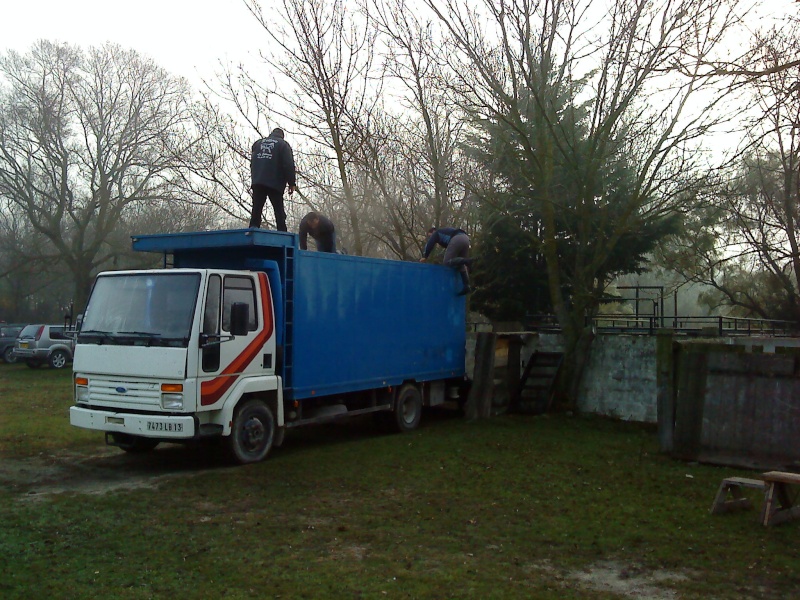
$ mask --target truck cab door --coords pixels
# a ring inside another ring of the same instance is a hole
[[[230,389],[244,373],[261,369],[262,353],[274,330],[271,305],[267,306],[269,295],[267,279],[263,273],[245,274],[214,273],[208,276],[201,335],[198,381],[198,394],[200,407],[210,407],[222,401]],[[232,309],[235,304],[248,306],[248,321],[245,335],[231,335]]]

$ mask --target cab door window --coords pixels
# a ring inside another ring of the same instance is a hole
[[[211,275],[208,281],[206,301],[204,308],[202,333],[211,336],[219,335],[220,331],[220,311],[221,289],[221,277],[218,275]],[[220,365],[220,343],[205,346],[202,351],[202,367],[204,372],[214,372],[218,370]]]
[[[256,307],[256,299],[254,281],[251,277],[235,276],[226,276],[224,280],[223,306],[222,319],[222,327],[223,331],[230,331],[230,326],[231,308],[234,303],[246,303],[249,307],[249,313],[248,330],[255,331],[258,326],[258,321]]]

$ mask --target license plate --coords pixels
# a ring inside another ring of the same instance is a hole
[[[27,342],[21,342],[19,345],[20,348],[23,349],[27,349],[29,345]]]
[[[147,430],[157,432],[183,432],[183,423],[171,423],[157,422],[147,421]]]

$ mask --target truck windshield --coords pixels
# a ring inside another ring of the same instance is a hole
[[[86,309],[78,338],[79,343],[126,345],[188,346],[192,323],[200,282],[200,275],[192,273],[171,273],[157,274],[137,274],[105,275],[97,279]]]

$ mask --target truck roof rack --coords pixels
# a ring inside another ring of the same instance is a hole
[[[298,235],[293,233],[259,229],[237,229],[235,230],[222,230],[195,232],[160,234],[140,235],[132,236],[132,246],[134,251],[173,253],[190,250],[222,248],[281,247],[298,248]]]

